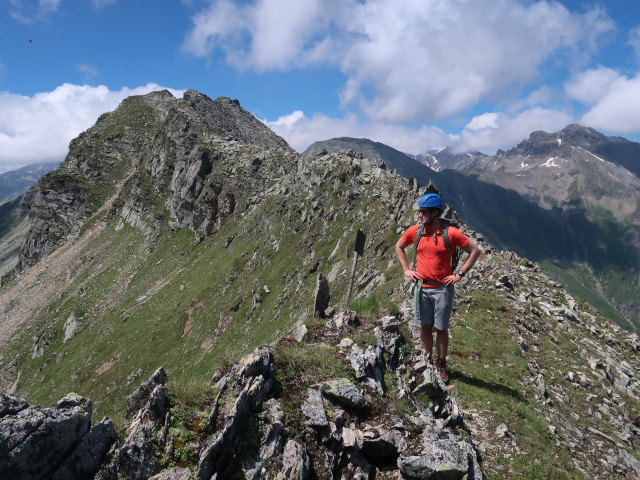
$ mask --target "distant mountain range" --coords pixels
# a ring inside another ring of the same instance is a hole
[[[617,137],[608,137],[590,128],[573,124],[556,133],[535,132],[513,149],[490,156],[478,152],[454,153],[450,149],[428,152],[414,158],[385,145],[363,139],[340,138],[313,144],[304,154],[311,154],[324,150],[331,152],[349,149],[375,161],[384,163],[404,176],[413,176],[422,186],[432,181],[441,189],[447,202],[453,205],[473,229],[483,232],[492,243],[545,264],[546,268],[580,293],[607,310],[600,297],[637,325],[640,317],[640,301],[636,293],[640,287],[640,144]]]
[[[0,204],[5,202],[10,199],[15,197],[34,184],[44,174],[57,168],[60,162],[48,162],[46,163],[39,163],[26,166],[19,169],[0,174]]]

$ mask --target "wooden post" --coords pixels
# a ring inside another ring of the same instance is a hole
[[[347,305],[350,300],[356,271],[357,260],[359,256],[363,256],[366,237],[365,233],[362,230],[358,229],[355,242],[353,259],[352,266],[346,301]]]

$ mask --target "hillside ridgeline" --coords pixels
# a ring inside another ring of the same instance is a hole
[[[451,332],[451,388],[444,389],[421,362],[410,311],[403,303],[409,293],[392,249],[401,231],[416,221],[413,208],[422,191],[406,179],[353,153],[329,153],[311,157],[296,154],[265,128],[257,126],[233,100],[213,99],[191,91],[181,101],[164,92],[129,98],[73,142],[65,163],[40,181],[31,208],[31,230],[22,250],[21,269],[0,291],[0,387],[9,394],[0,421],[5,434],[30,416],[69,419],[77,434],[41,475],[68,475],[72,464],[107,478],[144,478],[177,467],[163,477],[314,478],[436,478],[445,453],[458,452],[457,461],[447,462],[451,478],[478,477],[480,468],[490,478],[640,478],[637,453],[640,431],[639,338],[606,321],[543,274],[536,264],[485,244],[480,235],[461,226],[484,249],[485,259],[461,282]],[[351,302],[345,298],[352,264],[353,244],[358,228],[367,234],[364,256],[358,260]],[[103,439],[91,465],[80,462],[86,436]],[[1,468],[32,468],[29,452]],[[128,403],[126,398],[142,378],[163,379],[140,389]],[[350,391],[351,405],[330,391]],[[26,406],[56,404],[56,412]],[[112,441],[114,426],[128,429]],[[13,435],[0,442],[8,453]],[[89,418],[108,418],[90,428]]]

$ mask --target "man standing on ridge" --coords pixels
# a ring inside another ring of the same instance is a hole
[[[449,381],[446,369],[446,360],[449,336],[448,332],[455,292],[454,286],[473,266],[481,253],[477,245],[459,230],[440,217],[444,210],[441,195],[428,192],[417,201],[419,224],[414,225],[406,230],[395,246],[396,255],[403,269],[404,276],[415,284],[415,317],[421,327],[421,344],[429,363],[432,363],[433,335],[434,324],[436,331],[436,350],[438,357],[436,368],[443,381]],[[468,254],[464,263],[454,274],[451,263],[456,247],[460,248]],[[405,250],[411,244],[416,244],[416,255],[415,270],[409,266]],[[446,241],[448,236],[449,249],[445,248]],[[420,239],[415,242],[420,231]]]

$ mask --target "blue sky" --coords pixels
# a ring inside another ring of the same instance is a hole
[[[102,112],[113,110],[124,97],[167,87],[176,97],[190,87],[211,96],[233,97],[301,152],[313,141],[340,136],[366,137],[414,154],[445,146],[493,154],[497,148],[509,149],[535,130],[556,131],[575,121],[609,134],[640,140],[640,3],[636,0],[585,1],[447,0],[35,0],[0,0],[0,172],[41,161],[63,159],[70,140],[92,125]]]

